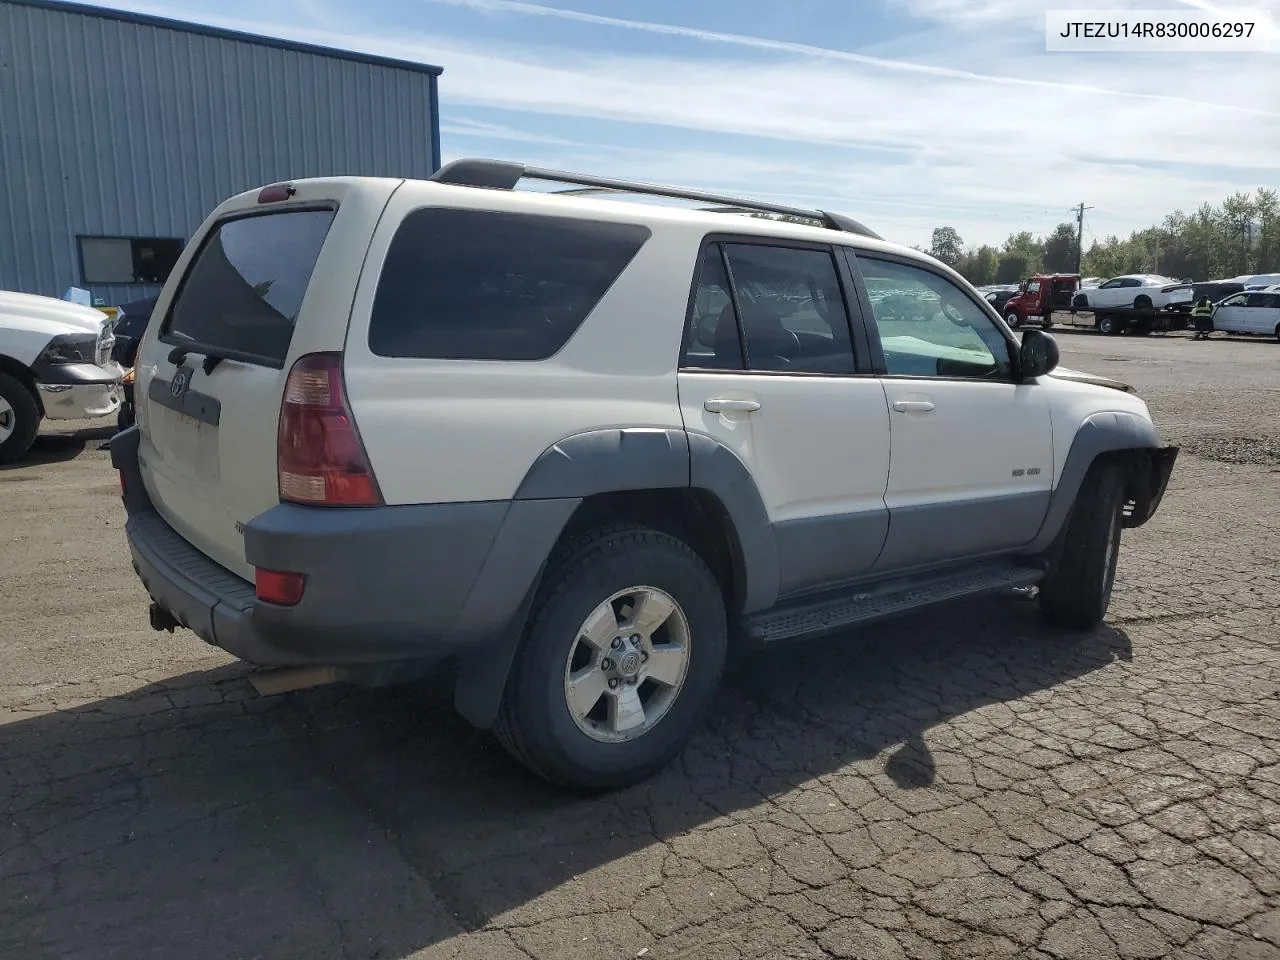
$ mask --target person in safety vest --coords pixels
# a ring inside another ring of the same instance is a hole
[[[1191,314],[1195,331],[1194,339],[1208,339],[1209,334],[1212,330],[1213,303],[1208,296],[1202,296],[1193,308]]]

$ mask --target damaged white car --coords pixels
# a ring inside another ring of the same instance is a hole
[[[0,463],[15,461],[30,449],[43,419],[60,420],[93,419],[114,416],[121,404],[123,369],[112,360],[112,322],[98,309],[53,298],[0,290]]]

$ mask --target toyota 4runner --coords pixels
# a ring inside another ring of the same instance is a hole
[[[836,214],[485,160],[451,163],[429,181],[350,178],[302,180],[236,196],[215,209],[188,246],[160,297],[136,358],[137,422],[111,443],[128,513],[127,539],[158,630],[181,626],[252,664],[376,669],[435,661],[453,666],[455,706],[540,776],[571,787],[608,790],[644,778],[669,762],[697,727],[733,647],[813,637],[946,600],[1034,586],[1047,619],[1083,631],[1100,623],[1110,602],[1122,528],[1143,524],[1159,506],[1178,451],[1159,442],[1145,403],[1122,384],[1059,369],[1053,338],[1035,329],[1016,338],[971,286],[950,269]],[[594,191],[695,200],[697,209],[589,195]],[[563,194],[515,189],[523,179],[570,184]]]

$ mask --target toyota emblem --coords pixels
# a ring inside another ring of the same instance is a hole
[[[172,380],[169,389],[170,396],[175,399],[181,398],[187,390],[189,383],[191,371],[184,368],[177,371]]]

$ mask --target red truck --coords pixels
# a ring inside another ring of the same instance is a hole
[[[1015,329],[1032,320],[1038,320],[1044,329],[1052,327],[1052,314],[1055,309],[1070,309],[1072,298],[1080,283],[1080,276],[1076,274],[1036,274],[1020,284],[1019,292],[1008,300],[1002,310],[1008,327]]]

